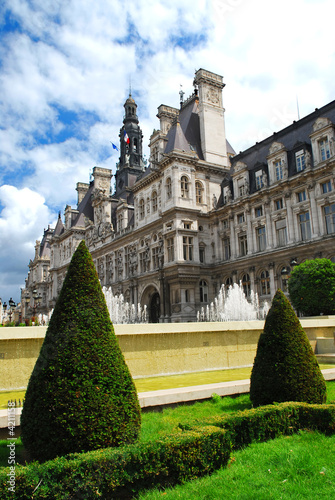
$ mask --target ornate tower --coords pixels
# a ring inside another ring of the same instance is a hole
[[[120,130],[120,155],[119,164],[115,175],[116,181],[115,197],[125,199],[130,205],[133,202],[131,188],[134,184],[138,176],[143,172],[144,168],[142,153],[142,141],[143,137],[137,114],[137,105],[130,93],[124,105],[125,111],[122,128]]]

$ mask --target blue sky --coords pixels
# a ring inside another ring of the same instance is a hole
[[[27,273],[29,260],[34,258],[34,245],[48,225],[54,226],[59,210],[63,214],[65,205],[76,205],[76,182],[88,182],[92,168],[96,165],[114,170],[119,154],[111,147],[111,142],[118,144],[118,136],[123,117],[123,104],[128,94],[130,80],[144,136],[145,155],[152,130],[158,127],[157,108],[161,103],[178,107],[180,84],[188,97],[192,92],[193,71],[202,67],[224,76],[226,86],[223,92],[227,137],[237,152],[249,146],[288,125],[297,118],[297,96],[301,117],[334,99],[334,65],[333,20],[335,8],[330,0],[283,0],[277,4],[264,0],[168,0],[139,0],[135,3],[110,0],[2,0],[0,9],[0,296],[4,302],[13,297],[17,302]]]

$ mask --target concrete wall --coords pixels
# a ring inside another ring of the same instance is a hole
[[[259,336],[263,328],[263,321],[251,321],[249,322],[200,323],[115,325],[115,330],[127,363],[134,378],[230,368],[252,365],[254,360]],[[9,328],[1,327],[0,332],[0,390],[25,389],[42,345],[46,329],[45,327],[23,327]],[[315,351],[317,337],[333,339],[335,330],[335,316],[329,317],[305,319],[301,321],[302,325],[308,336]]]

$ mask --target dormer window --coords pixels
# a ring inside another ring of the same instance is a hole
[[[263,178],[263,172],[262,170],[258,170],[255,174],[255,178],[256,190],[259,190],[264,187]]]
[[[304,150],[301,150],[295,153],[296,168],[297,172],[303,171],[305,168],[305,154]]]
[[[196,181],[195,185],[196,195],[196,203],[198,204],[202,204],[203,202],[203,186],[201,182],[200,181]]]
[[[325,161],[325,160],[330,158],[330,150],[328,138],[322,138],[318,143],[319,147],[320,159],[321,161]]]
[[[282,161],[283,160],[279,159],[274,162],[275,180],[278,181],[282,180],[283,178],[283,168]]]

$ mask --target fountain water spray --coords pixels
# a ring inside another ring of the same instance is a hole
[[[145,306],[142,308],[140,304],[137,304],[137,307],[133,304],[126,302],[122,294],[114,296],[111,288],[106,289],[105,285],[102,289],[104,294],[111,320],[113,324],[121,324],[146,323],[148,322],[147,313],[147,307]]]
[[[227,292],[225,286],[222,284],[219,294],[209,306],[207,305],[205,309],[203,307],[197,314],[197,321],[237,321],[260,320],[265,318],[269,309],[269,305],[266,301],[260,309],[259,305],[258,294],[251,291],[250,296],[250,301],[248,301],[243,289],[242,283],[238,284],[230,285]]]

